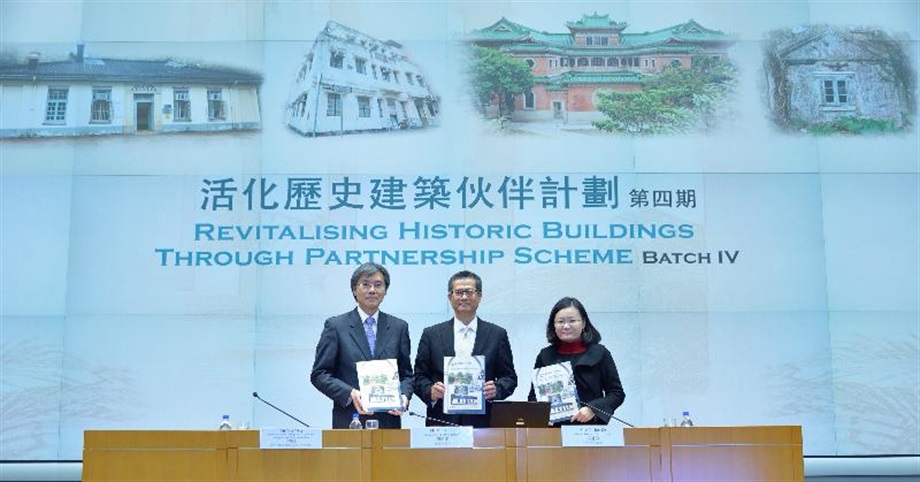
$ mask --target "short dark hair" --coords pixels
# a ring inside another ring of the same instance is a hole
[[[354,292],[360,279],[367,276],[371,276],[379,272],[383,275],[385,286],[388,289],[390,285],[390,276],[386,268],[378,263],[368,262],[359,266],[353,273],[351,277],[351,290]]]
[[[566,308],[573,307],[577,309],[584,323],[584,326],[581,337],[583,343],[587,345],[601,342],[601,335],[597,329],[591,323],[586,310],[582,303],[577,299],[573,297],[565,297],[556,302],[550,312],[546,328],[546,334],[547,340],[550,344],[557,345],[560,341],[555,332],[555,317],[558,312]]]
[[[475,273],[468,270],[461,270],[450,277],[448,284],[448,293],[450,293],[453,288],[453,284],[456,280],[461,279],[471,278],[475,280],[475,288],[478,293],[482,293],[482,281],[479,275]]]

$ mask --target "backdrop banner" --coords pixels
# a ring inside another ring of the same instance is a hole
[[[802,425],[806,455],[920,454],[920,151],[916,124],[920,3],[896,1],[687,2],[363,1],[0,1],[0,392],[2,399],[1,461],[81,459],[84,429],[216,429],[225,413],[235,426],[283,427],[297,424],[250,397],[254,390],[314,427],[330,427],[329,401],[308,382],[323,320],[355,307],[348,279],[360,262],[384,263],[393,278],[381,310],[409,321],[413,356],[423,328],[451,318],[446,281],[455,272],[469,268],[484,278],[480,317],[507,328],[520,381],[511,400],[526,400],[536,355],[545,345],[549,310],[564,295],[581,299],[616,362],[627,397],[615,415],[639,426],[656,426],[689,410],[696,425]],[[425,421],[406,417],[403,427],[418,427]]]

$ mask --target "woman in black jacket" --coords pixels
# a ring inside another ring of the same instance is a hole
[[[600,343],[601,335],[592,324],[584,307],[580,301],[571,297],[566,297],[559,300],[551,310],[546,328],[546,336],[550,345],[541,350],[535,361],[534,369],[568,361],[572,365],[579,404],[579,408],[569,421],[558,422],[554,425],[577,423],[598,424],[607,424],[615,410],[623,403],[625,396],[615,363],[609,350]],[[528,399],[536,400],[533,384]]]

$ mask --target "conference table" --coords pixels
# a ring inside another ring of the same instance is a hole
[[[211,431],[89,430],[84,433],[83,482],[152,481],[224,482],[235,481],[269,482],[300,481],[420,482],[425,481],[531,481],[638,482],[719,481],[804,482],[801,426],[753,426],[749,427],[665,427],[624,429],[624,446],[607,447],[563,447],[561,433],[557,428],[474,429],[472,448],[410,448],[410,430],[323,430],[321,449],[260,449],[259,430]]]

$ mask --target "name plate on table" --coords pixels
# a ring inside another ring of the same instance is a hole
[[[410,448],[473,448],[473,427],[423,427],[423,428],[410,428]]]
[[[622,429],[615,429],[611,427],[602,425],[561,425],[562,433],[562,443],[563,447],[603,447],[624,446],[624,441]]]
[[[265,428],[259,430],[260,436],[260,449],[322,449],[322,429],[316,428]]]

